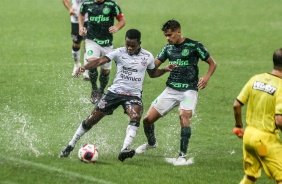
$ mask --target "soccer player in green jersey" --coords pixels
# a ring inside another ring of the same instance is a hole
[[[282,143],[280,138],[278,132],[282,130],[282,47],[274,52],[273,59],[274,69],[269,73],[264,73],[253,76],[245,85],[233,105],[235,120],[235,127],[240,129],[243,134],[243,149],[244,161],[243,160],[245,176],[239,184],[254,184],[261,175],[261,169],[263,167],[268,177],[275,179],[278,184],[282,184]],[[247,103],[246,120],[247,127],[243,130],[242,113],[242,106]]]
[[[80,35],[86,35],[85,44],[86,42],[86,59],[94,58],[95,59],[99,58],[112,51],[113,49],[112,40],[113,42],[113,34],[119,31],[126,23],[125,19],[120,7],[114,1],[110,0],[91,0],[83,3],[80,8],[79,19],[79,31]],[[111,62],[105,64],[100,67],[101,71],[99,76],[97,68],[89,71],[90,80],[92,87],[92,91],[90,100],[93,104],[98,102],[104,92],[104,90],[107,85],[108,84],[111,66]],[[87,27],[84,27],[84,17],[88,15],[88,22]],[[98,77],[99,77],[100,87],[97,86],[97,81]],[[116,18],[117,22],[115,25],[114,23]]]
[[[175,165],[184,165],[190,163],[186,161],[186,156],[189,140],[191,135],[190,120],[195,110],[198,98],[198,90],[205,88],[209,80],[216,68],[216,63],[204,46],[199,42],[182,36],[180,23],[175,20],[170,20],[163,24],[162,30],[164,35],[168,42],[156,57],[155,62],[156,67],[158,67],[168,59],[169,64],[175,64],[179,66],[172,70],[167,80],[165,89],[154,101],[148,111],[143,121],[144,131],[147,138],[148,142],[140,146],[136,149],[136,153],[142,153],[151,148],[155,148],[157,144],[154,132],[154,123],[173,109],[178,106],[181,130],[180,147],[178,158],[171,161]],[[198,63],[199,58],[209,65],[207,73],[199,79],[198,76],[199,72]]]

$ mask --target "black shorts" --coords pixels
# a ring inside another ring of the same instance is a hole
[[[84,37],[79,35],[79,24],[77,23],[71,23],[71,36],[74,43],[78,44],[82,42],[83,39],[84,41]],[[87,23],[86,21],[84,24],[85,28],[87,24]]]
[[[120,105],[122,105],[123,108],[125,113],[126,113],[126,109],[127,109],[132,105],[138,105],[142,107],[143,110],[143,104],[141,98],[140,98],[136,96],[130,96],[113,93],[109,91],[108,90],[104,96],[103,94],[103,96],[96,106],[95,109],[100,111],[105,112],[109,115],[113,114],[113,111]]]

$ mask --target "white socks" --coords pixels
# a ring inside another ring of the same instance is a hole
[[[82,126],[82,122],[76,131],[72,139],[69,143],[69,145],[72,145],[70,146],[75,147],[76,142],[89,130],[85,130]]]
[[[121,151],[125,149],[130,147],[137,133],[139,127],[134,126],[130,125],[129,124],[126,130],[126,136],[124,141],[123,146],[121,150]]]
[[[77,51],[72,50],[72,56],[74,60],[75,65],[78,67],[80,67],[80,49]]]
[[[84,74],[82,75],[86,78],[89,78],[89,70],[85,70]],[[87,54],[85,52],[84,54],[84,58],[83,62],[84,60],[84,65],[88,63],[86,59]]]

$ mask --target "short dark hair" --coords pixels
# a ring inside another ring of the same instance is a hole
[[[273,53],[273,59],[274,69],[281,70],[282,70],[282,48],[278,49]]]
[[[178,29],[181,29],[181,26],[179,22],[175,20],[171,19],[173,20],[169,20],[165,23],[163,25],[161,30],[163,31],[167,31],[169,29],[172,31],[174,31]]]
[[[137,39],[138,42],[140,42],[141,38],[141,32],[139,30],[135,29],[129,29],[126,33],[126,38],[131,39]]]

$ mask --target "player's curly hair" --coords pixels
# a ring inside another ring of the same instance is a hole
[[[125,37],[129,39],[137,39],[138,42],[140,42],[141,38],[141,32],[139,30],[135,29],[129,29],[126,33]]]
[[[174,31],[178,29],[181,29],[181,26],[179,22],[173,19],[171,20],[169,20],[165,23],[163,25],[161,29],[162,31],[166,31],[170,29],[172,31]]]
[[[282,70],[282,48],[278,49],[273,53],[273,59],[274,69],[281,70]]]

